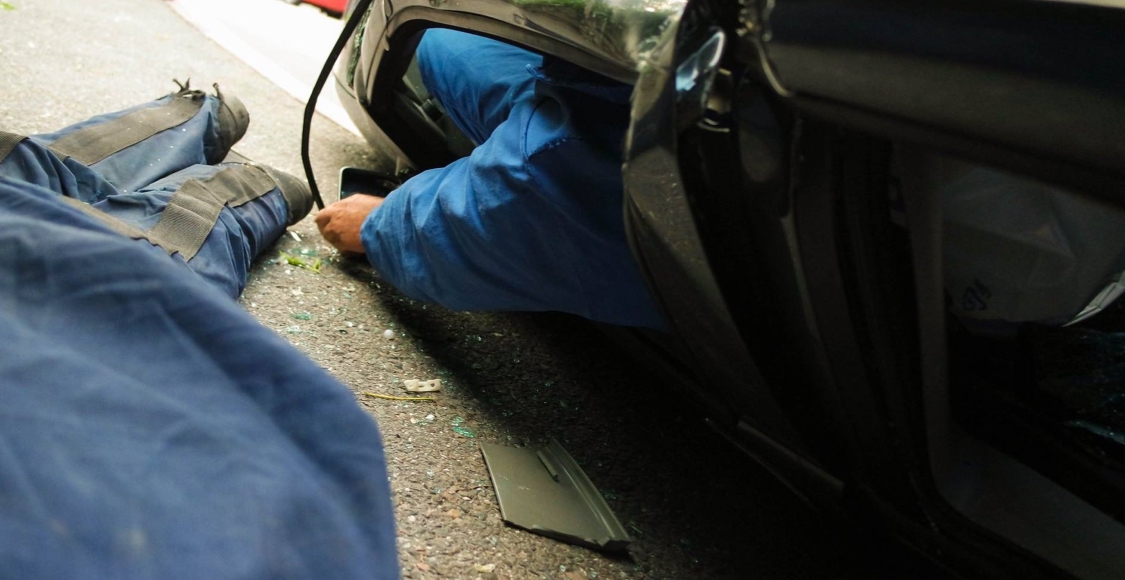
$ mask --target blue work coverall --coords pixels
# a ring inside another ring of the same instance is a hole
[[[390,493],[379,431],[348,390],[275,333],[260,325],[231,299],[243,288],[251,260],[308,211],[307,189],[295,179],[259,166],[222,162],[236,136],[225,123],[236,117],[222,100],[193,91],[183,91],[151,103],[94,118],[51,134],[27,137],[0,132],[0,333],[6,344],[0,351],[0,577],[41,579],[398,578],[398,568]]]
[[[427,30],[416,54],[424,82],[462,132],[478,145],[470,155],[441,168],[419,173],[389,195],[362,225],[362,239],[368,258],[381,275],[410,297],[461,310],[561,311],[612,324],[662,329],[665,325],[626,243],[623,219],[622,144],[628,121],[631,88],[560,61],[544,62],[543,56],[454,30]]]

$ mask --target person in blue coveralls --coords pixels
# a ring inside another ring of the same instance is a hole
[[[0,332],[5,342],[0,358],[0,577],[45,579],[108,578],[216,579],[221,578],[398,578],[398,567],[390,493],[380,435],[374,421],[356,405],[353,394],[270,329],[264,328],[234,301],[244,286],[251,261],[312,208],[308,187],[289,175],[239,159],[228,151],[246,130],[249,117],[237,99],[184,89],[158,100],[84,121],[50,134],[26,136],[0,131]]]
[[[355,194],[323,209],[315,219],[325,239],[344,252],[364,253],[381,276],[408,296],[459,310],[562,311],[609,324],[664,329],[665,324],[626,242],[623,218],[622,151],[628,122],[630,87],[571,65],[492,40],[450,30],[433,29],[426,32],[416,53],[424,84],[462,132],[477,145],[469,156],[414,176],[384,198]]]

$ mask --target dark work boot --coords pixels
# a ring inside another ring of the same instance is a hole
[[[274,181],[280,190],[288,206],[288,225],[294,225],[306,216],[311,210],[313,203],[311,191],[303,181],[285,172],[263,165],[259,165]]]
[[[248,111],[241,101],[233,95],[221,93],[217,82],[213,85],[216,95],[221,103],[218,113],[220,130],[224,151],[229,151],[246,133],[250,120]]]
[[[173,81],[178,85],[179,90],[167,96],[189,98],[195,101],[206,100],[205,109],[210,114],[218,134],[214,143],[209,135],[203,137],[205,150],[206,163],[215,164],[227,157],[233,147],[246,133],[250,120],[248,111],[240,99],[231,94],[224,94],[217,83],[212,84],[216,93],[213,97],[200,90],[191,89],[190,79],[182,83],[174,78]],[[218,104],[211,104],[216,100]]]

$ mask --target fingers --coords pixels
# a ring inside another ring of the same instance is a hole
[[[342,252],[365,253],[361,237],[362,226],[368,215],[382,204],[383,198],[362,194],[357,194],[339,201],[320,211],[314,219],[324,239]]]
[[[334,205],[329,205],[318,212],[314,219],[315,222],[322,234],[325,226],[330,220],[333,213],[335,213]]]

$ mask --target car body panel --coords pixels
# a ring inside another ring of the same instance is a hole
[[[1065,181],[1120,202],[1125,181],[1125,143],[1118,130],[1125,125],[1125,112],[1120,105],[1125,94],[1125,62],[1118,58],[1125,21],[1125,9],[1097,2],[952,2],[926,1],[906,3],[870,1],[852,3],[829,0],[785,0],[763,4],[757,23],[762,54],[778,90],[793,97],[852,107],[856,112],[936,130],[997,149],[1009,150],[1008,156],[994,151],[998,163],[1054,181]],[[1015,163],[1016,154],[1035,161]]]
[[[347,8],[348,0],[302,0],[303,2],[317,6],[329,12],[337,14],[343,14]]]

